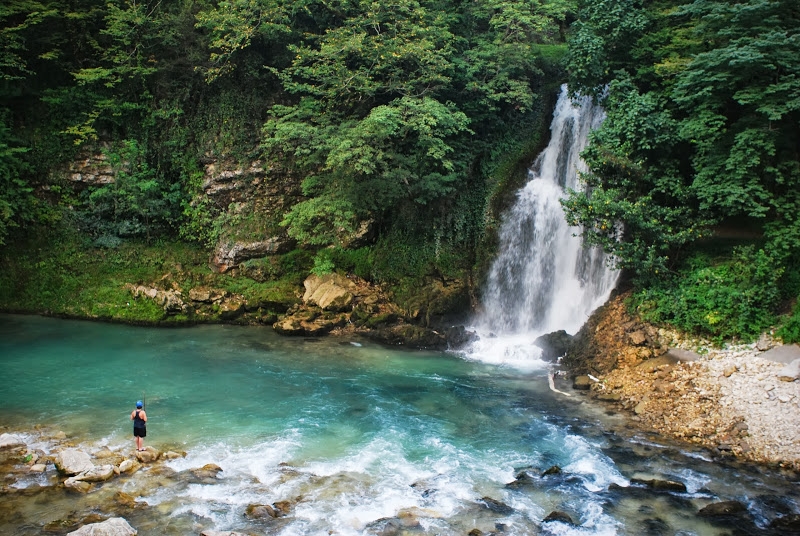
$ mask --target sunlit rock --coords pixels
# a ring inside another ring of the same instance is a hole
[[[114,466],[109,464],[105,465],[95,466],[94,467],[73,477],[74,479],[89,482],[100,482],[108,480],[114,476]]]
[[[144,451],[136,451],[134,454],[137,460],[141,463],[151,463],[156,461],[161,457],[161,452],[156,449],[152,447],[147,446]]]
[[[86,525],[75,531],[67,534],[67,536],[135,536],[139,532],[131,526],[125,519],[117,517],[98,523],[94,523]]]
[[[75,449],[65,449],[57,454],[55,461],[55,465],[60,473],[68,475],[76,475],[91,470],[94,466],[89,455],[82,451]]]

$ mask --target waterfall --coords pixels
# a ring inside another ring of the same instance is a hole
[[[608,257],[600,248],[585,248],[579,235],[581,229],[567,225],[560,202],[568,189],[578,190],[582,188],[577,173],[587,170],[579,155],[587,144],[589,133],[602,122],[605,112],[588,98],[570,99],[566,86],[562,86],[551,125],[551,140],[529,171],[529,181],[518,193],[514,206],[503,216],[499,237],[499,253],[490,271],[483,299],[483,310],[473,326],[480,338],[467,352],[468,357],[485,361],[535,367],[541,351],[531,343],[538,336],[562,329],[573,335],[583,325],[592,311],[606,301],[617,280],[617,272],[608,266]]]

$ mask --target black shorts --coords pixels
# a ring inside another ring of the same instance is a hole
[[[134,437],[146,437],[146,427],[139,428],[134,426],[133,431]]]

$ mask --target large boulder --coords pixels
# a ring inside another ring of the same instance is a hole
[[[14,434],[4,433],[0,435],[0,449],[14,449],[26,446],[25,442],[18,436]]]
[[[123,518],[111,518],[103,522],[86,525],[75,531],[68,533],[67,536],[135,536],[139,532],[135,529]]]
[[[800,345],[794,344],[777,346],[759,355],[761,358],[772,361],[785,364],[789,364],[798,359],[800,359]]]
[[[108,480],[114,476],[114,466],[109,464],[110,465],[104,465],[96,466],[73,477],[74,479],[89,482],[100,482]]]
[[[304,303],[308,305],[317,305],[323,310],[336,311],[346,311],[352,308],[354,297],[353,291],[357,285],[345,277],[339,274],[334,273],[321,276],[313,274],[308,277],[304,282],[305,292],[303,298]]]
[[[73,476],[91,470],[94,466],[89,455],[82,451],[75,449],[65,449],[57,454],[55,461],[55,465],[58,471],[63,474]]]
[[[800,358],[796,359],[787,365],[782,368],[777,374],[778,378],[783,381],[789,382],[794,381],[800,378]]]
[[[541,359],[545,361],[555,361],[566,354],[572,343],[573,337],[564,330],[561,330],[543,335],[534,340],[533,344],[542,350]]]

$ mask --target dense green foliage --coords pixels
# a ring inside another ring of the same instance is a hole
[[[788,0],[689,1],[674,0],[646,3],[633,0],[600,0],[582,4],[568,58],[572,90],[593,95],[604,103],[608,117],[584,155],[590,170],[584,177],[587,189],[574,193],[563,203],[572,222],[583,226],[586,239],[614,253],[619,266],[629,269],[642,291],[638,298],[640,309],[654,320],[674,322],[684,328],[715,336],[752,336],[770,324],[782,298],[798,298],[788,283],[796,271],[789,263],[800,254],[800,17],[796,4]],[[729,250],[724,257],[702,261],[695,254],[699,238],[712,241],[723,232],[750,240],[758,250]]]
[[[296,240],[298,249],[287,256],[246,263],[242,279],[220,277],[219,284],[263,297],[282,295],[305,274],[343,270],[411,294],[421,277],[445,286],[455,279],[473,281],[491,256],[497,216],[537,150],[554,95],[568,68],[572,90],[600,99],[608,115],[586,152],[586,188],[563,201],[570,221],[583,227],[586,240],[610,250],[638,287],[633,305],[647,318],[713,337],[752,336],[794,310],[778,331],[788,340],[797,340],[800,242],[800,12],[791,0],[587,0],[453,1],[445,0],[182,0],[174,3],[157,0],[16,0],[0,5],[0,245],[3,255],[44,276],[40,286],[19,270],[3,278],[4,303],[32,311],[38,306],[69,312],[65,301],[46,293],[81,293],[89,285],[64,267],[90,254],[117,268],[95,276],[107,281],[116,269],[129,278],[124,259],[133,243],[144,249],[158,243],[180,250],[177,238],[209,248],[224,240],[259,240],[284,233]],[[265,188],[293,199],[276,209],[266,200],[207,196],[203,165],[220,161],[263,164]],[[51,259],[22,253],[46,229],[76,228],[82,235]],[[68,164],[101,153],[115,178],[86,185],[69,180]],[[722,234],[733,235],[738,247],[719,247]]]

